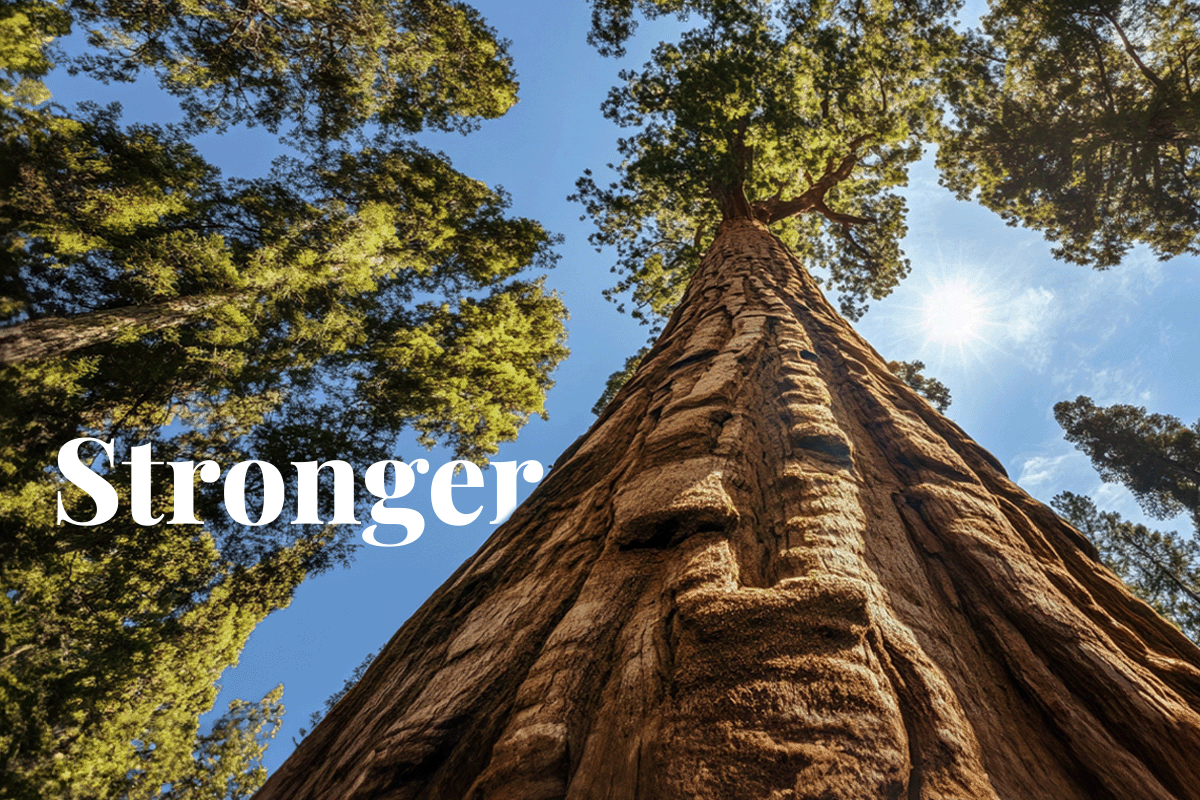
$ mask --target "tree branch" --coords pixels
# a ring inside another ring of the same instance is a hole
[[[1192,482],[1200,488],[1200,472],[1185,465],[1169,457],[1151,453],[1150,458],[1169,471],[1174,473]]]
[[[34,645],[28,643],[17,647],[2,657],[0,657],[0,665],[2,665],[26,651],[33,649]]]
[[[179,326],[196,319],[200,314],[237,296],[238,292],[229,291],[208,295],[186,296],[144,305],[94,311],[70,317],[47,317],[24,322],[0,329],[0,365],[13,364],[64,355],[78,349],[112,341],[127,327],[137,327],[146,331],[156,331]]]
[[[1127,37],[1125,31],[1116,18],[1109,10],[1100,11],[1100,15],[1111,23],[1121,40],[1126,52],[1145,77],[1157,88],[1161,89],[1165,88],[1163,81],[1143,63]]]
[[[877,263],[875,257],[868,250],[855,240],[848,226],[843,229],[844,237],[855,251],[863,258],[864,262],[868,269],[873,275],[877,275]]]
[[[853,138],[848,147],[849,151],[835,167],[831,157],[821,177],[815,181],[806,173],[811,185],[801,194],[789,201],[780,201],[777,196],[754,203],[756,218],[768,224],[788,217],[816,210],[831,220],[845,224],[860,224],[871,220],[833,212],[824,204],[824,198],[828,191],[848,177],[859,160],[858,150],[870,138],[871,134],[863,134]]]
[[[877,221],[871,218],[860,217],[833,211],[825,204],[823,200],[819,200],[814,205],[812,210],[816,211],[830,221],[847,226],[854,225],[872,223]]]

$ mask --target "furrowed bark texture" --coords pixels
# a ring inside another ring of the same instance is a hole
[[[322,798],[523,800],[669,798],[1070,800],[1200,798],[1200,649],[1124,590],[1083,537],[1007,479],[1000,464],[889,372],[885,363],[827,303],[793,256],[757,221],[726,221],[662,338],[600,420],[564,454],[527,502],[398,632],[361,680],[258,793],[259,800]]]

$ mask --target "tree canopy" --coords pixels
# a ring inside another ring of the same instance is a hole
[[[351,0],[347,2],[196,2],[192,0],[89,0],[69,4],[74,19],[88,30],[92,50],[73,61],[72,67],[105,80],[134,81],[146,68],[154,71],[164,88],[180,98],[192,128],[224,128],[236,124],[262,125],[273,132],[291,124],[293,132],[318,143],[364,132],[371,122],[407,134],[429,127],[448,130],[470,130],[482,119],[502,116],[516,100],[517,85],[506,45],[474,10],[461,3],[444,0]]]
[[[1200,3],[1182,0],[994,0],[983,20],[983,32],[947,75],[953,121],[939,145],[938,160],[946,185],[964,199],[974,197],[1008,221],[1041,231],[1055,245],[1055,257],[1101,268],[1116,265],[1133,244],[1144,243],[1163,259],[1200,250]]]
[[[857,318],[870,298],[884,298],[909,270],[898,243],[905,232],[905,202],[894,190],[906,183],[908,166],[922,156],[922,144],[937,118],[938,67],[957,41],[947,17],[958,3],[941,0],[897,4],[889,2],[686,2],[682,0],[593,0],[592,40],[604,54],[618,54],[636,24],[636,13],[698,15],[704,23],[680,35],[678,42],[659,44],[643,69],[625,71],[602,108],[607,118],[634,131],[620,142],[616,181],[606,185],[589,172],[578,183],[577,198],[597,224],[594,245],[617,247],[620,280],[611,294],[632,291],[635,317],[663,318],[676,303],[721,219],[750,216],[772,225],[805,262],[824,270],[829,286],[841,293],[842,312]]]
[[[82,435],[115,442],[119,463],[134,445],[151,444],[155,461],[346,460],[357,465],[395,456],[396,436],[407,426],[425,446],[442,442],[463,458],[482,462],[543,407],[553,368],[566,354],[563,303],[530,271],[553,266],[555,237],[535,221],[508,215],[508,195],[454,170],[447,158],[404,137],[424,127],[467,130],[510,107],[517,88],[503,41],[468,7],[450,1],[339,4],[15,3],[0,10],[0,528],[0,770],[4,797],[152,797],[173,781],[172,796],[207,796],[207,787],[252,767],[258,731],[279,713],[276,700],[237,712],[207,735],[198,734],[197,718],[214,704],[216,680],[263,616],[286,605],[304,577],[350,559],[355,532],[279,522],[249,529],[227,519],[220,484],[198,483],[194,514],[204,525],[136,525],[126,513],[96,528],[55,525],[56,494],[73,519],[90,519],[92,502],[52,470],[57,448]],[[127,80],[152,71],[189,113],[184,126],[124,123],[117,108],[86,103],[74,111],[52,104],[41,79],[55,62],[107,79]],[[295,148],[262,178],[226,177],[203,157],[191,135],[236,124],[257,124],[288,135]],[[70,57],[53,46],[74,24],[91,30],[91,50]],[[152,473],[153,512],[170,511],[171,477],[162,467]],[[106,474],[129,507],[128,466],[100,458],[94,468]],[[320,492],[319,514],[329,519],[333,493]]]

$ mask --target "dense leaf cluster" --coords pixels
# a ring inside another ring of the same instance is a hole
[[[947,185],[964,199],[974,197],[1008,221],[1041,230],[1055,244],[1055,257],[1103,268],[1116,265],[1133,244],[1146,243],[1161,258],[1200,251],[1200,3],[1182,0],[995,0],[984,18],[984,31],[948,72],[948,96],[954,111],[953,124],[940,143],[937,159]]]
[[[211,732],[198,738],[191,771],[176,779],[162,797],[166,800],[248,800],[266,779],[266,770],[261,761],[269,740],[275,736],[281,724],[284,709],[280,700],[284,688],[280,685],[270,692],[257,705],[236,699],[229,704],[228,712],[214,723]]]
[[[73,17],[88,31],[92,50],[76,59],[71,66],[105,80],[132,81],[146,69],[153,69],[167,90],[179,97],[193,129],[222,128],[237,124],[261,125],[274,132],[291,125],[294,133],[315,144],[361,132],[366,124],[377,124],[411,134],[428,127],[449,130],[470,130],[481,119],[501,116],[516,100],[517,86],[506,46],[471,7],[443,0],[344,0],[76,0],[68,5]]]

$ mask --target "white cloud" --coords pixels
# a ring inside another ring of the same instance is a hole
[[[1064,483],[1066,477],[1072,470],[1067,468],[1067,463],[1076,455],[1072,452],[1056,456],[1034,456],[1027,459],[1022,463],[1017,483],[1031,493],[1035,493],[1048,486],[1054,487]]]
[[[1127,518],[1137,518],[1142,516],[1141,510],[1132,494],[1121,484],[1100,482],[1090,495],[1100,510],[1105,511],[1115,511]]]
[[[1152,403],[1153,393],[1146,386],[1145,371],[1136,359],[1132,359],[1125,365],[1092,370],[1076,365],[1071,366],[1058,376],[1058,382],[1065,386],[1064,399],[1073,399],[1080,395],[1087,395],[1098,405],[1105,406],[1115,404],[1147,405]]]
[[[1004,321],[1003,333],[1011,344],[1022,351],[1025,358],[1040,370],[1045,368],[1049,362],[1054,338],[1053,333],[1058,314],[1055,293],[1046,287],[1039,286],[1029,288],[1014,298],[1004,301],[998,310]]]

